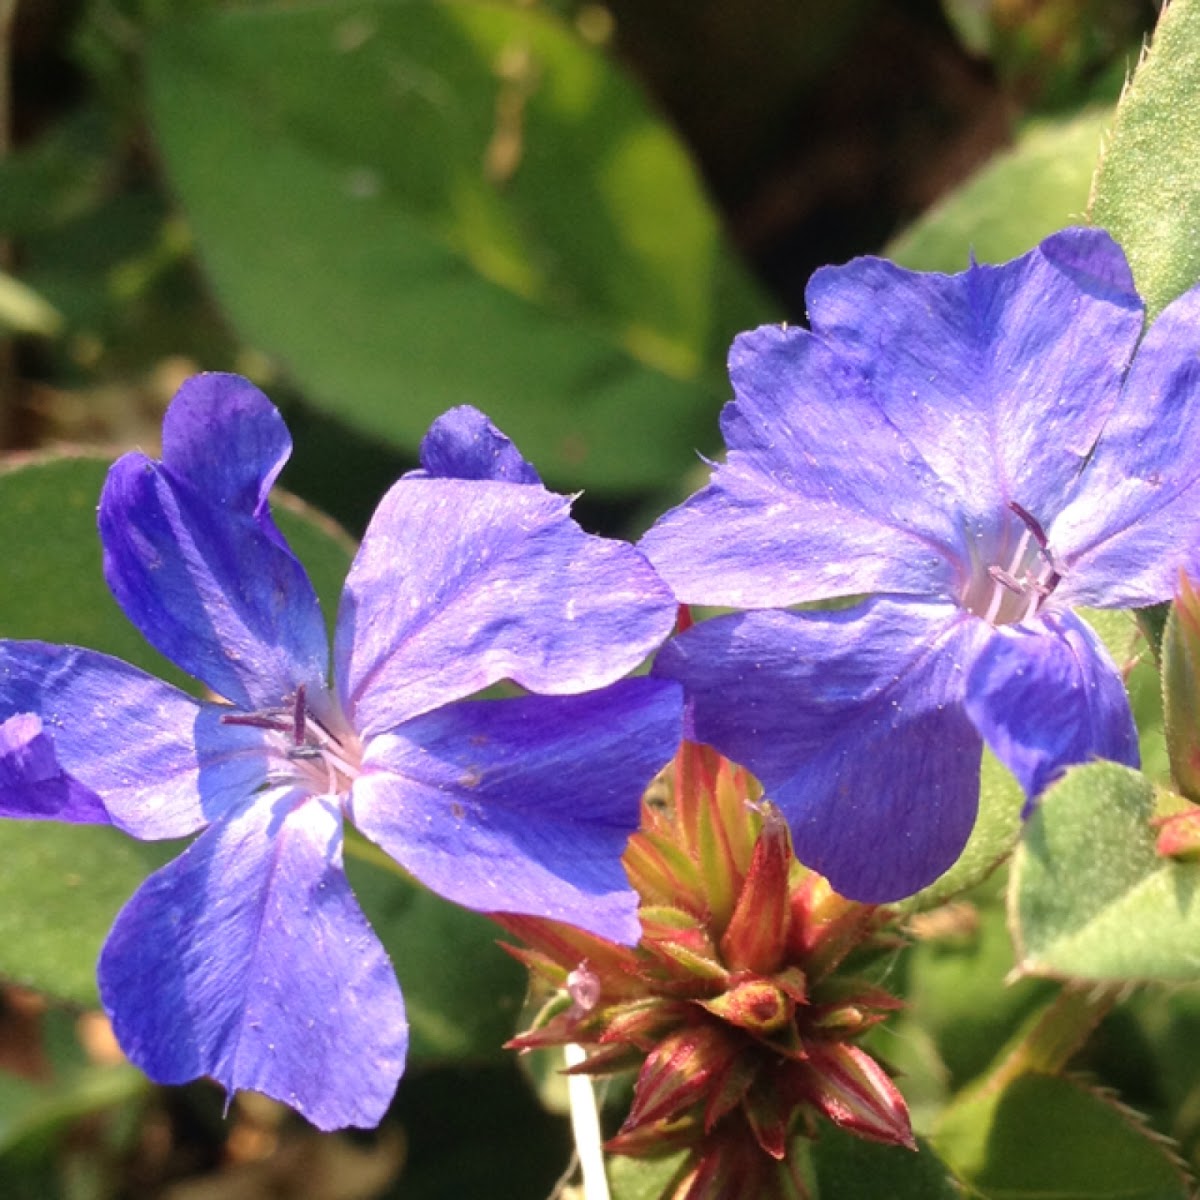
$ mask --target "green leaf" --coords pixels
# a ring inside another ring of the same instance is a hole
[[[1200,979],[1200,866],[1161,858],[1155,853],[1154,787],[1146,777],[1116,764],[1102,762],[1072,769],[1043,797],[1013,861],[1009,906],[1019,969],[1026,973],[1111,981],[1151,979],[1179,981]]]
[[[1028,124],[1014,148],[1001,155],[895,239],[886,250],[887,256],[913,269],[959,272],[966,268],[970,252],[981,262],[1002,262],[1022,254],[1058,228],[1082,222],[1091,180],[1104,132],[1113,117],[1111,108],[1088,109],[1067,119],[1044,120]]]
[[[148,874],[166,861],[179,846],[136,843],[113,829],[6,820],[0,822],[0,855],[5,865],[0,874],[0,978],[26,985],[80,1007],[96,1007],[98,1000],[94,974],[100,947],[119,909]]]
[[[363,433],[410,450],[439,411],[468,401],[488,411],[549,479],[611,490],[657,486],[673,479],[713,437],[713,414],[729,392],[722,365],[731,333],[764,318],[765,305],[725,247],[717,219],[679,142],[602,53],[541,12],[467,0],[364,0],[353,7],[249,8],[163,26],[149,54],[150,97],[157,136],[215,290],[245,337],[286,362],[310,398]]]
[[[979,1075],[988,1065],[998,1045],[1007,1040],[1054,986],[1046,981],[1026,979],[1005,987],[1013,966],[1013,951],[1005,920],[1000,881],[996,879],[953,906],[912,921],[916,941],[903,958],[905,1009],[874,1031],[872,1045],[886,1061],[893,1061],[892,1045],[905,1040],[917,1030],[934,1037],[952,1089]]]
[[[682,1170],[688,1155],[687,1150],[666,1157],[641,1159],[615,1155],[609,1157],[606,1162],[606,1172],[613,1200],[660,1200],[669,1194],[668,1189]]]
[[[1003,1088],[973,1090],[948,1109],[934,1136],[934,1143],[946,1160],[991,1200],[1185,1200],[1192,1195],[1186,1173],[1167,1143],[1147,1130],[1138,1117],[1109,1097],[1071,1079],[1032,1072],[1017,1076]]]
[[[969,1194],[929,1143],[919,1139],[919,1150],[915,1152],[900,1147],[875,1144],[824,1123],[811,1152],[817,1178],[819,1200],[961,1200]]]
[[[1150,319],[1200,277],[1200,174],[1195,167],[1200,156],[1200,0],[1175,0],[1163,9],[1151,46],[1139,65],[1118,106],[1109,141],[1094,181],[1090,212],[1091,222],[1108,229],[1124,248]]]
[[[1078,612],[1099,635],[1124,679],[1138,732],[1142,772],[1156,782],[1171,783],[1171,772],[1164,728],[1163,691],[1155,654],[1140,618],[1150,611],[1084,609]]]
[[[147,1094],[148,1084],[141,1072],[126,1063],[110,1065],[82,1065],[59,1075],[49,1082],[34,1082],[0,1073],[0,1159],[26,1139],[50,1132],[74,1120],[120,1105],[141,1100]]]

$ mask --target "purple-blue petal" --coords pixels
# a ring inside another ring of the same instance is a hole
[[[210,1075],[229,1091],[256,1090],[290,1105],[320,1129],[376,1125],[386,1111],[404,1064],[408,1036],[402,1000],[391,964],[359,908],[343,872],[341,819],[333,803],[281,790],[267,795],[208,830],[180,858],[149,877],[120,913],[102,953],[99,968],[101,998],[126,1056],[156,1081],[174,1084]]]
[[[541,480],[535,468],[524,458],[511,440],[496,427],[484,413],[469,404],[450,409],[433,422],[421,443],[419,454],[422,469],[409,473],[409,477],[423,477],[492,480],[523,484],[540,484]]]
[[[578,697],[528,697],[491,701],[464,701],[415,719],[393,732],[373,739],[366,748],[363,772],[352,790],[352,817],[358,827],[433,891],[474,910],[524,913],[564,921],[616,941],[632,944],[639,936],[636,895],[631,891],[620,862],[628,837],[637,829],[641,795],[655,773],[670,759],[680,740],[682,711],[680,689],[667,682],[639,677]]]
[[[222,724],[223,706],[202,703],[171,686],[119,660],[89,650],[36,642],[0,642],[0,720],[18,713],[36,713],[58,767],[79,787],[99,798],[113,823],[131,835],[145,840],[178,837],[193,833],[254,792],[264,782],[267,766],[261,730]],[[46,766],[46,758],[36,757],[32,764],[38,771]]]
[[[1181,568],[1195,578],[1200,572],[1200,288],[1194,288],[1168,306],[1149,329],[1130,370],[1119,405],[1106,426],[1069,505],[1049,531],[1051,544],[1068,568],[1058,598],[1064,604],[1105,607],[1147,606],[1174,597]]]
[[[23,819],[43,819],[82,824],[108,824],[110,818],[99,797],[64,772],[55,755],[53,743],[44,731],[42,719],[33,713],[17,713],[0,722],[0,817]]]
[[[151,644],[222,697],[244,708],[265,708],[284,703],[300,683],[316,690],[324,681],[328,655],[327,638],[317,598],[308,577],[274,525],[267,504],[267,493],[290,451],[290,438],[276,409],[251,385],[235,376],[207,375],[190,380],[173,403],[164,422],[164,459],[159,463],[137,452],[122,457],[111,469],[101,497],[99,516],[106,580],[123,609]]]
[[[339,694],[360,736],[373,735],[507,677],[534,692],[561,694],[585,691],[611,683],[638,665],[668,635],[676,613],[673,597],[643,557],[630,545],[585,534],[569,516],[569,501],[538,486],[489,481],[409,478],[394,484],[375,513],[350,572],[338,618],[335,658]]]
[[[1103,230],[1078,228],[1059,232],[1019,259],[997,266],[976,265],[954,276],[911,272],[879,259],[865,258],[815,273],[806,294],[813,332],[833,345],[841,359],[858,367],[884,413],[918,451],[947,489],[947,505],[971,525],[986,532],[1014,499],[1048,527],[1057,515],[1115,403],[1142,326],[1142,307],[1121,249]]]
[[[682,602],[759,608],[884,590],[922,594],[949,594],[956,581],[955,562],[965,556],[960,524],[928,467],[876,404],[858,369],[840,359],[836,349],[803,329],[765,326],[735,339],[728,366],[737,398],[721,414],[728,461],[715,467],[710,484],[657,522],[640,545]]]
[[[683,683],[697,736],[759,776],[769,797],[787,817],[799,859],[827,876],[839,893],[868,902],[895,900],[919,890],[952,865],[965,844],[976,816],[982,743],[961,705],[965,676],[990,627],[950,606],[878,599],[835,612],[768,612],[713,618],[675,638],[659,653],[654,672]]]
[[[991,750],[1017,777],[1030,803],[1067,767],[1102,757],[1134,767],[1139,766],[1138,738],[1121,675],[1096,633],[1080,618],[1068,612],[998,629],[978,656],[967,681],[966,710]]]

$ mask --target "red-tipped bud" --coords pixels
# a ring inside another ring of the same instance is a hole
[[[802,1086],[812,1102],[837,1124],[866,1138],[915,1150],[916,1146],[906,1105],[896,1086],[879,1064],[859,1047],[845,1043],[818,1043],[811,1047],[807,1063],[803,1064],[804,1080]]]
[[[759,977],[750,977],[736,984],[717,997],[701,1003],[703,1008],[723,1020],[759,1037],[766,1038],[792,1022],[795,1009],[795,1002],[770,979]]]
[[[772,807],[768,807],[746,876],[732,916],[721,940],[721,950],[725,963],[734,971],[748,971],[766,975],[778,970],[785,960],[791,919],[789,887],[789,872],[793,861],[789,834],[782,816]]]
[[[1158,830],[1156,845],[1156,851],[1160,856],[1193,860],[1200,858],[1200,807],[1190,807],[1186,810],[1166,817],[1157,822]]]
[[[687,1027],[665,1038],[648,1057],[637,1079],[633,1105],[621,1132],[646,1123],[679,1118],[690,1108],[701,1103],[716,1080],[725,1073],[738,1048],[735,1040],[715,1023]]]

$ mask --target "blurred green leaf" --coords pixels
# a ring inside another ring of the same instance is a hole
[[[1089,214],[1093,223],[1108,229],[1124,248],[1150,318],[1200,278],[1200,174],[1195,167],[1200,156],[1200,0],[1175,0],[1163,10],[1150,48],[1138,66],[1118,106],[1110,137],[1096,175]]]
[[[467,0],[366,1],[354,6],[230,11],[162,28],[149,55],[150,95],[159,142],[217,294],[247,339],[286,362],[310,398],[363,432],[411,449],[435,414],[466,401],[486,409],[549,478],[609,491],[657,485],[672,479],[715,434],[713,416],[728,392],[722,365],[731,333],[764,318],[766,307],[724,245],[717,220],[677,139],[603,54],[542,13]]]
[[[1158,666],[1140,618],[1148,609],[1136,615],[1128,610],[1085,609],[1079,612],[1100,636],[1125,681],[1135,722],[1138,730],[1142,772],[1155,782],[1170,783],[1171,775],[1164,728],[1163,693]]]
[[[55,308],[32,288],[6,272],[0,271],[0,329],[8,332],[51,336],[59,332],[63,323],[62,317]]]
[[[872,1045],[886,1061],[892,1061],[892,1046],[918,1029],[933,1038],[948,1072],[951,1091],[984,1071],[994,1055],[996,1046],[1006,1041],[1054,987],[1046,981],[1026,979],[1005,987],[1013,966],[1013,949],[1006,925],[1000,881],[991,881],[956,905],[933,912],[928,919],[917,918],[912,924],[916,940],[904,957],[905,1008],[873,1033]]]
[[[94,971],[100,948],[119,909],[147,875],[169,858],[178,845],[136,843],[113,829],[6,820],[0,822],[0,856],[5,864],[0,876],[0,977],[41,991],[82,1008],[99,1004]]]
[[[1019,969],[1027,973],[1112,981],[1148,979],[1183,981],[1200,979],[1200,866],[1161,858],[1155,853],[1155,832],[1150,823],[1155,803],[1154,787],[1146,777],[1113,763],[1100,762],[1072,769],[1043,796],[1014,859],[1009,904]]]
[[[1178,789],[1193,802],[1200,798],[1200,597],[1185,576],[1180,582],[1179,594],[1167,620],[1162,645],[1164,722],[1173,778]]]
[[[606,1162],[606,1171],[613,1200],[660,1200],[681,1170],[687,1155],[686,1151],[659,1158],[641,1159],[615,1155],[609,1157]]]
[[[1113,119],[1111,108],[1091,108],[1065,119],[1047,119],[1029,123],[1013,148],[1002,154],[890,243],[885,255],[910,268],[955,273],[966,269],[970,252],[981,262],[999,263],[1022,254],[1051,233],[1067,225],[1083,223],[1091,181],[1105,130]]]
[[[34,1082],[0,1073],[0,1158],[25,1139],[50,1132],[69,1122],[108,1108],[142,1099],[148,1092],[148,1084],[141,1072],[124,1062],[105,1066],[81,1065],[47,1082]]]
[[[1151,1200],[1185,1200],[1192,1195],[1187,1176],[1166,1140],[1149,1132],[1137,1116],[1110,1097],[1077,1081],[1029,1071],[1014,1078],[1003,1087],[973,1090],[947,1110],[933,1141],[949,1163],[992,1200]]]
[[[969,1195],[933,1147],[922,1140],[916,1153],[900,1147],[875,1144],[823,1122],[812,1152],[820,1200],[962,1200]]]

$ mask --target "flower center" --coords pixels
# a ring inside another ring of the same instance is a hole
[[[283,761],[283,778],[299,780],[319,794],[340,795],[347,792],[360,771],[361,747],[357,738],[350,729],[335,731],[330,720],[318,717],[309,703],[304,685],[300,685],[289,707],[250,713],[233,713],[221,716],[222,723],[260,728],[281,735],[273,741],[273,756]]]
[[[1008,507],[1017,517],[1023,527],[1012,553],[1000,552],[1001,561],[990,563],[983,572],[975,571],[962,598],[962,606],[994,626],[1016,623],[1034,617],[1061,580],[1062,570],[1048,543],[1048,539],[1039,521],[1016,501],[1010,501]]]

